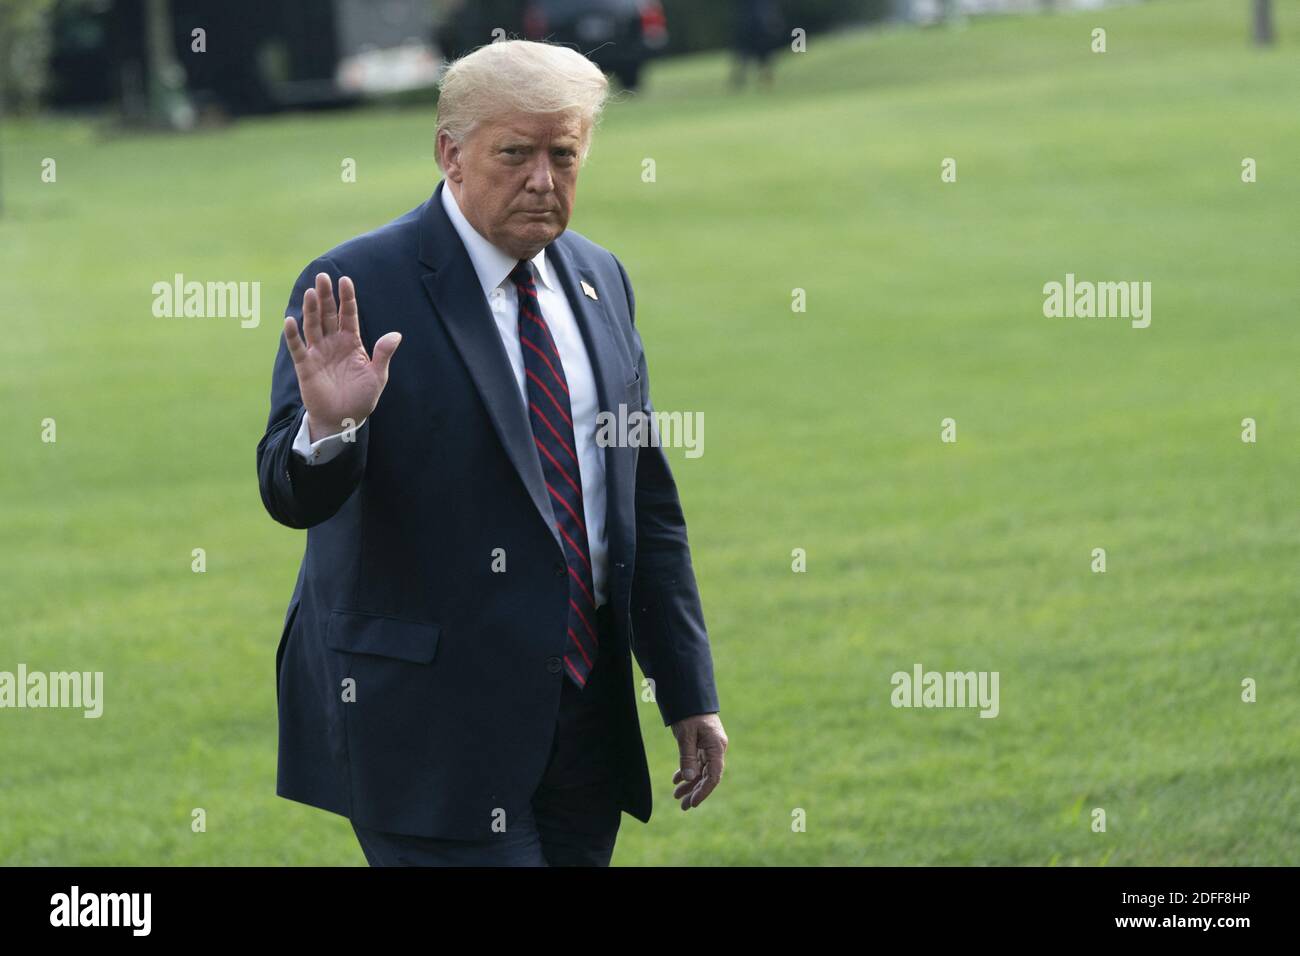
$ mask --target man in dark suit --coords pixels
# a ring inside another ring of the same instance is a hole
[[[664,721],[680,744],[674,795],[686,810],[707,798],[722,777],[726,747],[709,647],[676,486],[661,446],[604,443],[595,425],[599,413],[654,412],[630,279],[616,256],[567,228],[582,162],[607,91],[604,75],[572,49],[508,40],[481,48],[453,64],[443,79],[436,152],[445,177],[428,200],[390,223],[341,244],[305,267],[293,291],[273,374],[270,417],[256,454],[262,500],[274,520],[309,533],[276,658],[279,723],[278,795],[348,816],[371,864],[608,865],[623,810],[648,822],[652,797],[630,661],[635,654]]]

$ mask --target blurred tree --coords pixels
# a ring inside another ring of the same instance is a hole
[[[49,54],[51,45],[51,15],[55,0],[0,0],[0,126],[8,112],[25,113],[35,109],[46,84]],[[3,212],[3,199],[0,195],[0,212]]]
[[[148,111],[150,121],[158,125],[181,129],[190,128],[194,123],[194,113],[185,91],[185,73],[177,59],[173,46],[173,27],[169,0],[146,0],[146,26],[148,69]]]
[[[46,85],[49,54],[51,49],[53,0],[0,0],[0,110],[7,109],[16,113],[29,112],[35,108]]]

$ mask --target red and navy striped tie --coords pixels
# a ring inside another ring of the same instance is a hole
[[[569,586],[568,649],[563,659],[568,676],[583,688],[597,656],[596,608],[583,501],[580,466],[576,450],[568,386],[559,352],[541,313],[531,261],[521,259],[510,275],[519,296],[518,329],[523,356],[530,423],[565,554]]]

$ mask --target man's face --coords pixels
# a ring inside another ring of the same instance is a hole
[[[469,223],[483,236],[516,259],[530,259],[566,229],[574,202],[584,130],[578,115],[571,113],[536,114],[516,112],[479,123],[459,146],[443,131],[438,141],[439,156],[453,195]]]

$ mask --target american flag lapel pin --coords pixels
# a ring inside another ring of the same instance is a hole
[[[595,289],[585,280],[580,280],[580,285],[584,294],[593,300],[598,301],[598,297]]]

